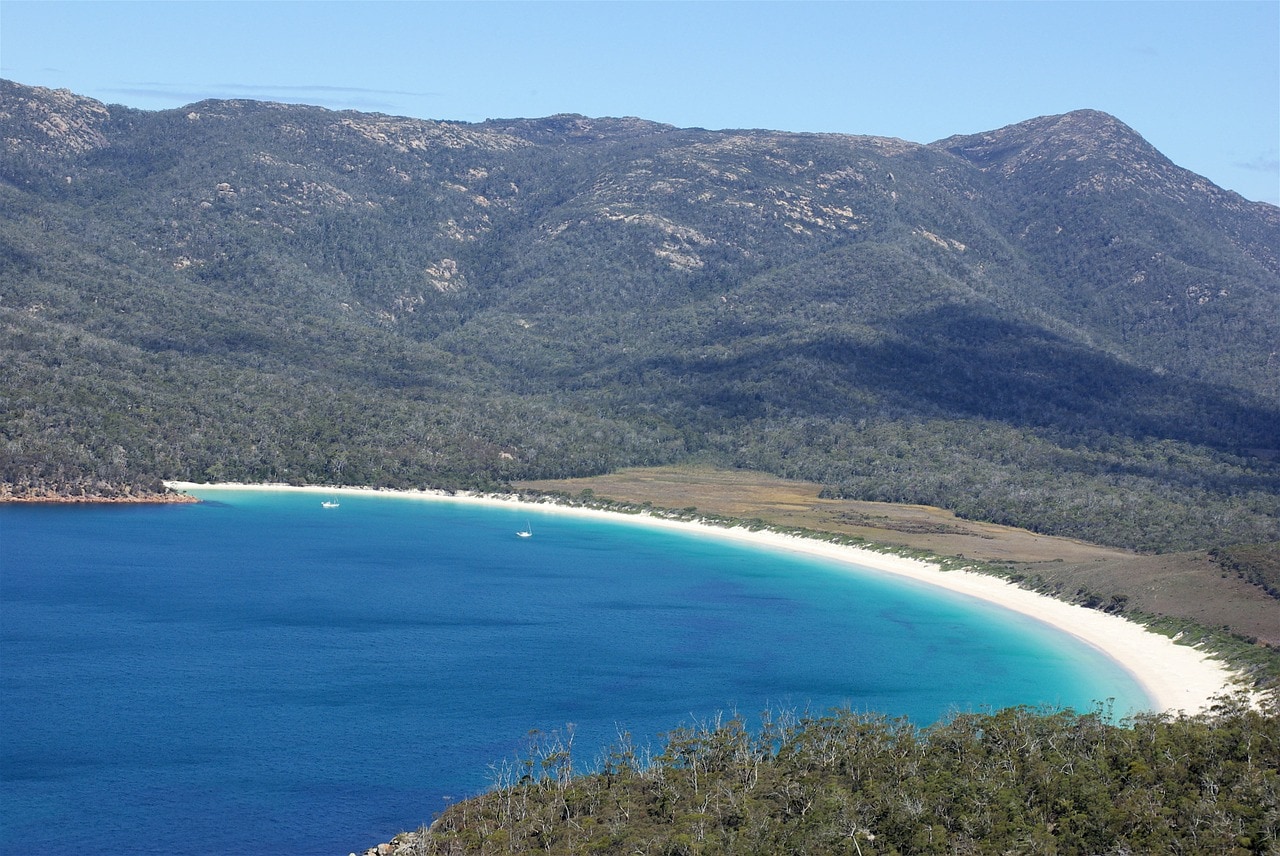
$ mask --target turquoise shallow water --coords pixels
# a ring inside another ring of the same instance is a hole
[[[66,852],[182,854],[272,852],[346,854],[428,821],[446,802],[486,788],[493,767],[524,749],[529,730],[575,730],[575,755],[587,767],[621,727],[654,744],[663,730],[737,710],[752,718],[765,707],[823,709],[842,704],[932,721],[952,710],[1043,703],[1084,708],[1111,697],[1119,714],[1148,703],[1139,686],[1110,660],[1035,622],[956,595],[815,559],[647,526],[551,513],[381,496],[342,496],[340,509],[323,510],[315,493],[211,491],[203,505],[151,507],[0,507],[0,853],[23,853],[54,835]],[[514,535],[531,523],[533,539]]]

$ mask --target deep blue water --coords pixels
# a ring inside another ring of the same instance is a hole
[[[1111,697],[1121,713],[1148,703],[1138,685],[1108,659],[1030,620],[955,595],[810,558],[635,524],[439,501],[344,495],[339,509],[322,510],[317,494],[218,490],[197,506],[0,506],[0,853],[18,854],[49,845],[77,854],[349,853],[426,822],[448,802],[487,788],[494,768],[527,748],[530,729],[564,732],[573,722],[577,762],[588,766],[622,727],[656,747],[660,732],[737,710],[752,722],[765,707],[823,710],[842,703],[930,722],[956,709],[1047,703],[1084,709]],[[529,523],[535,537],[515,537]]]

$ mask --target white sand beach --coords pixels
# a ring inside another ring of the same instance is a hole
[[[1215,696],[1233,691],[1235,675],[1222,663],[1191,647],[1176,644],[1173,640],[1119,617],[1037,594],[990,575],[955,570],[944,571],[936,564],[867,549],[771,532],[672,520],[645,514],[625,514],[560,505],[550,502],[528,503],[517,498],[424,491],[385,491],[362,488],[296,487],[281,485],[167,483],[169,487],[181,491],[204,491],[228,489],[303,491],[326,495],[369,494],[442,501],[498,505],[523,505],[540,512],[602,517],[641,524],[681,529],[697,534],[752,543],[766,548],[800,552],[849,564],[851,572],[878,572],[908,578],[986,601],[1036,619],[1089,644],[1120,664],[1138,681],[1160,711],[1195,713],[1205,708]]]

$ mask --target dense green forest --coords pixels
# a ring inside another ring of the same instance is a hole
[[[1090,854],[1274,854],[1280,847],[1280,716],[1226,697],[1211,710],[1195,716],[1145,715],[1117,723],[1103,706],[1087,713],[1012,708],[993,712],[956,714],[930,727],[854,711],[765,713],[758,725],[735,715],[674,729],[659,747],[635,746],[625,734],[584,773],[574,752],[572,732],[532,735],[527,755],[494,767],[490,792],[450,807],[426,830],[397,836],[388,849],[395,854],[703,854]]]
[[[488,488],[523,479],[589,475],[627,466],[698,460],[817,481],[833,496],[939,505],[965,516],[1155,552],[1276,541],[1280,523],[1280,209],[1243,200],[1172,164],[1113,116],[1084,110],[925,145],[875,137],[679,129],[635,119],[551,118],[449,123],[246,101],[211,101],[153,114],[0,81],[0,493],[20,496],[156,489],[161,479]]]

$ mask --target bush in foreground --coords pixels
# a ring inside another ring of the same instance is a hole
[[[739,716],[671,731],[660,754],[650,755],[623,737],[588,775],[575,775],[570,740],[557,736],[533,743],[526,758],[496,769],[493,791],[448,808],[428,830],[400,835],[382,852],[428,854],[558,853],[563,854],[893,854],[1018,853],[1086,854],[1163,853],[1268,854],[1280,853],[1280,712],[1273,698],[1258,706],[1233,696],[1199,716],[1145,714],[1116,724],[1102,706],[1090,713],[1011,708],[995,712],[960,714],[924,729],[904,720],[840,710],[821,716],[766,715],[754,732]]]

